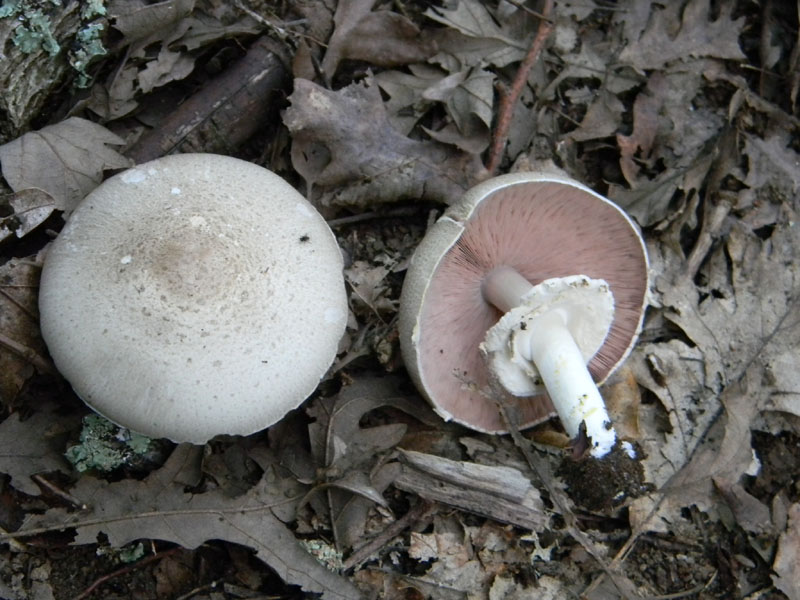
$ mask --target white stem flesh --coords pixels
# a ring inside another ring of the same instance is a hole
[[[482,292],[487,301],[504,313],[522,304],[522,299],[533,287],[528,280],[515,269],[509,266],[499,266],[490,271],[485,278],[482,285]]]
[[[587,368],[581,352],[568,329],[561,312],[556,310],[543,314],[531,324],[530,347],[530,358],[536,367],[565,429],[571,440],[579,435],[581,423],[585,423],[586,434],[591,441],[591,454],[598,458],[608,453],[616,443],[616,435],[602,398]]]
[[[606,455],[615,446],[616,436],[602,398],[588,370],[581,352],[568,329],[563,314],[555,310],[543,314],[532,323],[530,329],[530,356],[524,357],[533,363],[542,379],[554,406],[570,439],[574,439],[579,435],[581,422],[586,424],[586,435],[591,441],[591,454],[598,458]],[[493,305],[505,312],[521,304],[521,299],[534,287],[521,274],[511,267],[498,267],[489,273],[483,285],[483,296]]]

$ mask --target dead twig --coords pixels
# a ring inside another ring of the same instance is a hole
[[[352,568],[369,559],[371,555],[379,550],[406,529],[419,522],[428,519],[438,510],[436,505],[427,501],[420,499],[421,500],[402,517],[390,525],[378,535],[374,538],[354,551],[348,559],[344,561],[343,566],[345,570]]]
[[[521,62],[510,88],[500,94],[497,123],[486,164],[487,170],[490,176],[495,174],[500,164],[507,141],[515,106],[527,81],[529,74],[554,26],[550,18],[553,7],[553,0],[546,0],[541,15],[541,21],[537,32],[526,55]]]
[[[54,375],[58,373],[55,367],[48,359],[41,356],[34,350],[22,344],[0,332],[0,345],[32,364],[39,372]]]
[[[36,483],[50,491],[53,494],[80,510],[85,510],[88,508],[86,504],[56,485],[51,482],[40,474],[35,474],[30,477]]]
[[[707,582],[699,584],[692,588],[679,592],[669,594],[654,596],[649,596],[644,600],[676,600],[698,594],[708,589],[715,580],[719,571],[715,571]]]
[[[183,547],[176,547],[152,555],[136,562],[116,570],[99,578],[81,593],[72,600],[84,600],[88,597],[103,584],[115,578],[126,574],[134,570],[171,555],[183,550]]]

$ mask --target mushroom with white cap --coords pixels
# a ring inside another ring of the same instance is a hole
[[[272,425],[311,394],[332,363],[346,324],[347,308],[340,248],[323,218],[293,187],[269,170],[236,158],[207,154],[184,154],[165,157],[134,167],[105,181],[82,201],[46,254],[40,286],[41,331],[57,367],[85,402],[109,419],[144,435],[200,444],[219,434],[249,434]]]
[[[471,189],[431,227],[415,253],[406,276],[401,301],[400,327],[402,352],[411,377],[440,415],[484,432],[500,433],[506,430],[493,401],[483,392],[494,379],[518,399],[519,426],[528,427],[551,417],[554,407],[571,439],[576,439],[584,428],[594,457],[602,457],[616,444],[616,436],[595,382],[603,382],[630,352],[641,328],[648,286],[648,259],[638,228],[621,209],[592,190],[564,176],[546,173],[518,173],[492,178]]]

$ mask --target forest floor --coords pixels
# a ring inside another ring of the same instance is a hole
[[[296,598],[352,599],[693,598],[800,599],[800,101],[800,6],[793,2],[726,0],[513,1],[443,0],[196,0],[71,2],[19,0],[0,7],[0,546],[0,597],[18,600]],[[144,439],[93,415],[54,368],[39,330],[37,287],[45,249],[83,197],[116,171],[178,151],[231,155],[267,167],[294,185],[326,218],[343,250],[350,317],[338,357],[312,397],[276,425],[250,436],[221,436],[202,446]],[[610,480],[565,480],[565,466],[576,463],[557,418],[518,432],[510,406],[509,435],[486,435],[441,419],[423,400],[403,366],[397,321],[401,288],[412,254],[432,222],[471,187],[498,174],[555,170],[610,198],[640,226],[651,262],[648,307],[636,348],[601,390],[620,435],[638,446],[644,484],[606,502],[592,501],[597,490],[613,497]]]

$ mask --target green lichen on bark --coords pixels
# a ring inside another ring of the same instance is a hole
[[[108,473],[120,467],[134,465],[153,450],[153,441],[149,438],[118,426],[99,415],[91,414],[83,418],[83,425],[80,437],[80,443],[69,447],[65,453],[67,459],[78,472],[94,471],[104,473]]]
[[[59,19],[59,13],[63,8],[61,0],[12,0],[0,7],[0,19],[9,18],[18,22],[11,37],[15,47],[25,55],[43,51],[51,57],[57,56],[66,44],[70,49],[67,53],[68,61],[77,74],[75,85],[80,88],[88,87],[92,79],[87,69],[94,59],[107,53],[102,41],[107,25],[103,18],[106,12],[104,0],[92,0],[81,3],[80,14],[80,26],[69,44],[60,43],[56,36],[53,19]]]
[[[55,56],[60,51],[61,47],[53,34],[50,17],[45,13],[48,4],[54,7],[60,7],[62,3],[58,0],[50,0],[50,2],[38,2],[34,0],[13,0],[0,7],[0,18],[15,18],[19,23],[15,29],[12,39],[16,47],[26,55],[42,49],[51,56]]]

